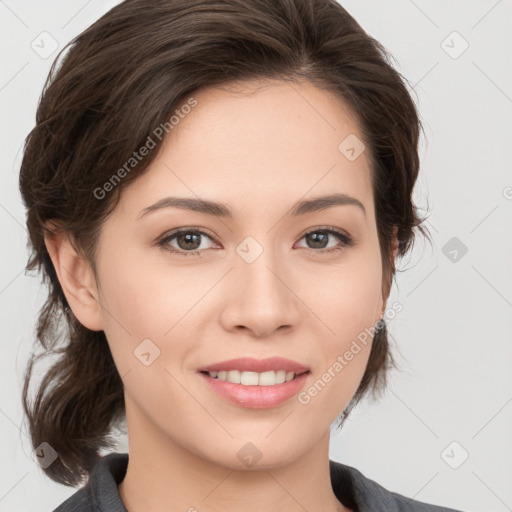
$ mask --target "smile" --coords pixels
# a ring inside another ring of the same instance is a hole
[[[283,382],[277,384],[278,376],[282,381],[284,371],[272,371],[260,373],[252,372],[241,372],[237,370],[219,372],[209,372],[203,371],[198,374],[213,392],[229,402],[241,407],[253,409],[265,409],[277,407],[298,394],[304,386],[311,372],[309,371],[297,375],[292,372],[286,374]],[[228,378],[228,373],[236,379],[238,373],[240,380],[244,379],[244,383],[231,382]],[[259,384],[261,378],[263,383]],[[219,378],[219,373],[223,378]]]
[[[227,381],[235,384],[239,384],[247,386],[269,386],[279,384],[293,380],[297,376],[294,372],[282,370],[275,371],[257,372],[234,370],[224,371],[204,372],[209,374],[209,376],[223,381]]]

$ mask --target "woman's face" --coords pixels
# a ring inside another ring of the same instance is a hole
[[[371,336],[364,345],[357,337],[375,326],[383,309],[381,260],[373,204],[369,150],[364,150],[358,125],[331,94],[308,84],[273,82],[257,89],[246,82],[243,89],[208,89],[193,96],[198,104],[173,127],[159,154],[145,174],[123,190],[120,203],[101,229],[97,257],[99,317],[124,385],[130,443],[149,451],[183,450],[227,467],[240,467],[246,454],[259,458],[258,467],[281,465],[299,458],[323,438],[355,392],[362,378],[371,348]],[[285,383],[274,385],[273,390],[290,388],[291,398],[268,392],[270,388],[218,383],[222,389],[232,389],[231,399],[216,391],[200,368],[231,359],[245,357],[260,360],[273,357],[286,358],[309,369],[298,388]],[[231,215],[170,206],[159,202],[170,197],[220,203]],[[343,193],[355,201],[296,210],[302,202]],[[255,396],[259,389],[271,395],[259,402]],[[177,228],[189,232],[172,236]]]

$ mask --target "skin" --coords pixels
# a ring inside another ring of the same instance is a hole
[[[285,357],[306,365],[312,370],[303,389],[307,389],[348,349],[357,335],[380,320],[387,298],[382,296],[382,271],[375,216],[368,147],[354,162],[347,159],[337,147],[351,133],[363,139],[356,120],[335,96],[308,83],[267,82],[204,90],[194,95],[198,104],[171,132],[159,154],[146,173],[123,190],[119,205],[103,225],[98,240],[97,281],[88,263],[78,256],[65,235],[45,240],[68,302],[81,323],[92,330],[103,330],[124,383],[130,458],[126,476],[118,489],[128,511],[183,509],[212,510],[348,511],[332,492],[328,464],[329,428],[353,396],[364,374],[372,340],[305,406],[295,397],[271,409],[250,409],[235,405],[210,390],[197,371],[198,367],[236,357]],[[233,212],[233,219],[167,207],[137,218],[143,209],[169,195],[207,199],[225,203]],[[294,202],[337,192],[348,194],[363,203],[367,215],[354,205],[339,205],[298,217],[287,215]],[[173,229],[183,227],[207,230],[192,249],[176,237],[166,244],[182,254],[173,254],[156,243]],[[323,248],[303,235],[314,228],[341,229],[357,241],[347,248],[332,234]],[[147,337],[160,349],[160,355],[147,367],[134,356],[134,349]],[[261,245],[263,253],[249,265],[235,250],[248,235]],[[262,454],[255,466],[247,467],[236,455],[250,441]],[[202,251],[200,256],[182,256],[185,251]],[[338,246],[340,251],[324,252]]]

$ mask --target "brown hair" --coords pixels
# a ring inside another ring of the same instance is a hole
[[[147,139],[192,93],[208,87],[254,79],[305,80],[334,93],[357,116],[364,140],[372,156],[372,175],[377,226],[383,268],[383,298],[388,298],[396,263],[390,248],[394,226],[398,227],[398,255],[403,257],[413,244],[415,227],[425,234],[412,199],[412,191],[419,172],[418,142],[421,126],[417,111],[400,74],[392,67],[388,53],[334,0],[126,0],[113,8],[63,48],[51,68],[37,110],[35,126],[26,138],[20,174],[20,188],[27,213],[30,255],[26,269],[40,271],[49,288],[47,300],[39,313],[36,336],[44,351],[37,356],[34,352],[27,366],[23,391],[23,404],[34,448],[46,440],[60,455],[44,472],[58,483],[74,486],[86,477],[99,457],[99,450],[113,447],[112,429],[125,418],[123,383],[115,366],[103,331],[91,331],[79,323],[68,306],[43,240],[48,220],[69,233],[77,250],[94,268],[96,241],[102,223],[117,205],[122,189],[144,172],[157,154],[161,141],[101,200],[92,192],[101,188]],[[365,374],[352,400],[342,414],[343,422],[354,405],[371,389],[374,395],[385,387],[387,370],[393,363],[385,321],[375,335]],[[58,356],[44,376],[33,401],[29,401],[29,385],[35,361],[48,354]]]

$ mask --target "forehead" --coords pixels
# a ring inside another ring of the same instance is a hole
[[[336,95],[306,82],[292,82],[261,81],[239,83],[221,87],[204,89],[192,95],[197,103],[187,114],[183,114],[167,136],[156,158],[146,172],[123,192],[122,201],[130,204],[130,210],[143,208],[167,195],[179,195],[217,200],[230,205],[234,215],[257,203],[258,208],[271,207],[275,203],[283,205],[295,203],[299,198],[340,192],[354,196],[364,203],[369,216],[373,215],[370,158],[368,146],[355,159],[347,157],[347,145],[355,145],[358,152],[363,148],[362,136],[357,119]]]

